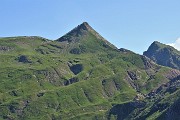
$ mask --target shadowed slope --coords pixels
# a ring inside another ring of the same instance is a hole
[[[159,42],[156,41],[152,43],[148,49],[148,50],[143,53],[143,54],[151,59],[158,64],[165,66],[167,66],[173,68],[180,69],[180,52],[174,48],[168,45],[163,44]]]

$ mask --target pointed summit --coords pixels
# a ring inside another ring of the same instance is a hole
[[[159,51],[163,49],[169,49],[171,51],[172,50],[176,50],[174,48],[168,45],[166,45],[157,41],[155,41],[149,46],[148,50],[143,53],[144,55],[148,56],[152,56],[158,52]]]
[[[89,42],[96,44],[98,42],[102,44],[103,41],[104,46],[108,47],[108,46],[114,49],[118,49],[117,48],[106,40],[98,33],[86,22],[83,22],[83,23],[79,25],[63,36],[56,40],[60,42],[76,43],[78,42],[79,44],[83,42],[85,45],[85,41],[87,43],[91,43]]]
[[[93,29],[87,22],[83,22],[83,23],[79,25],[71,31],[69,32],[76,31],[83,31],[81,30],[88,31],[92,31]]]
[[[147,56],[148,57],[158,64],[165,66],[171,67],[176,69],[180,69],[180,58],[179,60],[180,56],[180,52],[176,50],[176,49],[171,46],[163,44],[159,42],[156,41],[152,43],[148,49],[148,50],[143,53],[143,55]]]
[[[72,42],[76,42],[79,37],[85,36],[88,32],[93,31],[94,31],[92,27],[86,22],[83,22],[83,23],[79,25],[63,36],[58,39],[57,41],[61,42],[65,41]]]
[[[144,54],[147,54],[145,53],[149,51],[153,52],[158,51],[156,50],[160,49],[161,43],[157,41],[154,41],[149,47],[147,51],[144,52]]]
[[[157,48],[161,48],[166,46],[166,45],[157,41],[154,41],[151,45],[151,47],[155,47],[156,45]]]
[[[87,22],[83,22],[82,24],[78,26],[80,29],[88,30],[92,30],[93,29]]]

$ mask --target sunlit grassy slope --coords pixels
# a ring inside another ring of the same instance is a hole
[[[107,119],[121,119],[116,112],[121,111],[125,118],[129,119],[132,117],[127,115],[129,110],[122,111],[122,107],[116,110],[117,105],[129,106],[131,110],[130,104],[138,101],[151,104],[142,108],[146,110],[146,113],[141,113],[137,115],[135,108],[130,111],[135,114],[137,118],[144,117],[152,118],[155,117],[157,118],[162,114],[156,111],[148,115],[149,110],[156,100],[160,100],[160,98],[147,98],[148,94],[160,87],[162,84],[166,84],[179,75],[179,73],[172,75],[172,69],[157,65],[146,57],[134,53],[125,49],[118,49],[111,44],[90,27],[87,23],[83,23],[62,37],[54,41],[48,40],[44,38],[34,36],[32,37],[18,37],[0,38],[0,119],[10,119],[25,120],[29,119],[42,120],[57,120],[61,119],[63,120],[70,119],[74,120],[85,119],[92,119],[96,120]],[[176,90],[171,93],[165,93],[169,96],[173,96],[177,90]],[[166,75],[171,75],[172,79]],[[154,102],[149,102],[150,100],[154,100]],[[176,100],[175,98],[171,103]]]

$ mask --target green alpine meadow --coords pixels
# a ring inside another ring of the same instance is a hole
[[[137,54],[127,49],[121,48],[119,49],[105,39],[98,33],[86,22],[84,22],[76,27],[66,34],[56,40],[49,40],[43,37],[33,36],[6,37],[0,38],[0,120],[179,120],[180,116],[180,71],[177,69],[180,69],[180,52],[173,48],[155,41],[143,55]]]

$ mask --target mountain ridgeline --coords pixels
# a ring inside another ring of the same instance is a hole
[[[106,40],[100,35],[86,22],[84,22],[63,36],[54,41],[35,36],[8,37],[0,39],[0,119],[9,120],[27,120],[31,119],[48,120],[127,120],[162,119],[168,120],[172,119],[175,120],[180,118],[180,87],[180,72],[177,67],[179,62],[175,61],[178,56],[178,51],[168,46],[168,48],[164,45],[156,42],[151,45],[147,52],[143,54],[147,56],[135,54],[134,52],[121,48],[120,50]],[[167,50],[169,56],[161,59],[160,60],[161,54],[167,54]],[[175,56],[172,61],[170,55]],[[169,61],[165,65],[164,60]]]
[[[88,52],[96,52],[98,50],[104,50],[106,48],[113,49],[117,49],[117,48],[106,40],[98,33],[86,22],[85,22],[80,25],[79,25],[75,28],[65,35],[56,40],[62,43],[69,44],[68,47],[69,50],[70,48],[70,53],[74,54],[78,54]],[[70,47],[74,46],[73,47],[73,48]]]
[[[146,51],[142,54],[150,58],[155,62],[160,65],[166,66],[177,69],[180,69],[180,51],[179,51],[172,47],[168,45],[163,44],[159,42],[156,41],[152,43],[147,51]]]

